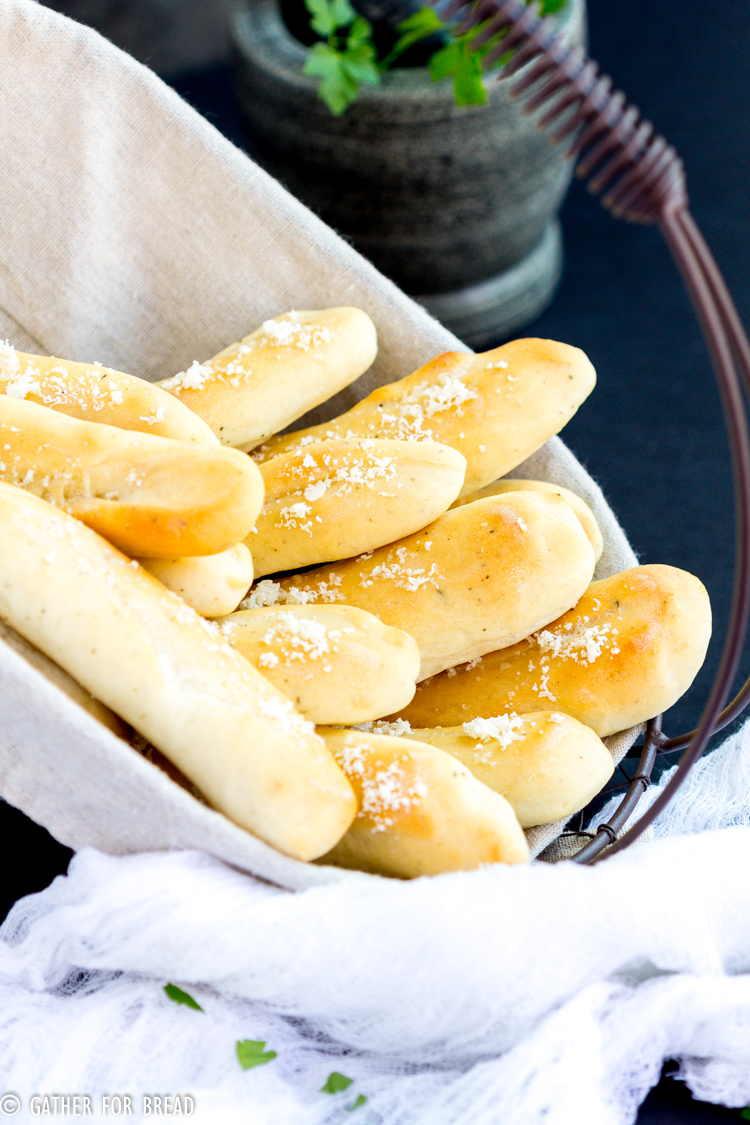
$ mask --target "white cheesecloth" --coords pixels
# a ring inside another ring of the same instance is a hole
[[[702,762],[656,828],[656,839],[587,869],[566,864],[491,868],[406,882],[363,877],[293,893],[270,886],[195,851],[110,857],[87,848],[73,859],[69,875],[17,904],[0,932],[0,1089],[19,1094],[25,1121],[33,1094],[89,1093],[95,1112],[104,1093],[130,1094],[137,1121],[144,1093],[189,1094],[195,1101],[194,1119],[224,1125],[320,1125],[352,1121],[364,1125],[628,1125],[667,1058],[679,1059],[681,1075],[698,1098],[738,1107],[750,1101],[750,730],[748,726]],[[246,1072],[234,1057],[236,1040],[262,1040],[278,1057]],[[170,1001],[162,990],[174,982],[202,1005],[203,1013]],[[355,1080],[349,1090],[336,1096],[319,1092],[333,1070]],[[348,1113],[360,1093],[368,1102]]]

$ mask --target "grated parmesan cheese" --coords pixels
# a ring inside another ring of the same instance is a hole
[[[375,749],[350,736],[345,741],[344,746],[334,750],[334,756],[346,775],[358,782],[362,793],[361,807],[357,814],[358,818],[369,819],[372,833],[381,832],[394,825],[394,814],[406,812],[419,805],[428,794],[428,787],[419,777],[410,782],[402,763],[397,760],[385,764],[377,759]],[[404,754],[403,763],[410,763],[409,757]]]
[[[258,583],[246,598],[241,601],[239,609],[247,609],[262,608],[268,606],[273,606],[279,603],[281,599],[281,588],[278,582],[267,579]]]
[[[290,612],[279,614],[279,619],[260,639],[261,643],[269,645],[277,643],[287,660],[316,660],[332,651],[339,651],[335,641],[342,636],[342,630],[327,630],[324,624],[311,618],[300,617]]]
[[[311,324],[303,324],[294,319],[282,320],[269,319],[263,322],[261,330],[262,334],[251,341],[250,347],[292,347],[307,351],[320,345],[330,342],[333,338],[331,331],[326,326]]]
[[[488,718],[478,718],[462,724],[463,731],[470,737],[480,739],[474,751],[482,751],[482,744],[491,741],[496,741],[499,745],[501,750],[505,750],[512,742],[521,740],[523,736],[521,730],[524,719],[515,712]]]
[[[410,733],[412,729],[410,724],[407,720],[397,719],[392,722],[385,720],[374,720],[359,724],[352,725],[351,729],[364,732],[393,737],[399,737],[402,735]]]
[[[532,636],[541,651],[561,660],[571,660],[576,663],[592,664],[608,649],[611,656],[620,652],[616,639],[620,632],[609,624],[586,626],[589,619],[586,615],[577,628],[569,621],[565,626],[565,633],[542,630]]]
[[[162,385],[163,389],[170,391],[193,390],[201,390],[208,378],[215,374],[212,368],[207,365],[203,365],[195,359],[187,370],[179,373],[167,380]]]

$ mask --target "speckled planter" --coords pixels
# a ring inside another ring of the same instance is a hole
[[[358,248],[371,261],[471,345],[478,348],[528,324],[550,302],[561,271],[562,249],[556,215],[570,180],[571,168],[538,128],[509,98],[504,84],[488,78],[487,106],[456,108],[450,82],[433,84],[425,68],[397,69],[387,74],[379,87],[364,87],[356,104],[335,119],[317,96],[317,82],[302,73],[307,51],[286,29],[276,0],[243,0],[230,20],[238,97],[255,157],[278,179]],[[570,0],[559,23],[568,41],[582,43],[585,37],[585,0]]]

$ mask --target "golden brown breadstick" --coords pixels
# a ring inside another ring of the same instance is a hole
[[[352,789],[311,725],[295,712],[292,704],[224,641],[217,626],[204,621],[177,597],[88,528],[35,496],[0,483],[0,530],[4,547],[0,557],[0,615],[161,751],[195,784],[211,804],[241,826],[289,855],[308,860],[328,851],[347,828],[357,808]]]
[[[265,489],[264,507],[246,542],[252,553],[257,576],[352,557],[419,530],[445,512],[461,489],[466,465],[463,456],[449,447],[430,442],[410,442],[333,439],[273,458],[261,466]]]
[[[630,569],[592,584],[577,605],[548,627],[514,646],[490,653],[472,664],[452,669],[419,686],[412,704],[401,713],[414,727],[454,726],[476,716],[489,717],[514,711],[520,714],[544,710],[565,711],[603,737],[630,727],[668,709],[690,686],[704,659],[711,632],[711,611],[707,593],[699,579],[674,567],[654,564]]]
[[[268,580],[257,588],[266,600],[292,604],[339,602],[368,610],[388,625],[405,630],[417,641],[421,658],[420,679],[519,639],[542,627],[578,600],[592,577],[594,565],[593,550],[571,508],[558,494],[518,493],[499,498],[490,498],[448,512],[425,529],[370,554],[273,583]]]
[[[154,559],[142,558],[138,560],[147,571],[204,617],[213,618],[232,613],[246,594],[253,580],[253,565],[249,550],[241,543],[225,551],[214,555],[169,559]]]
[[[483,783],[509,800],[523,828],[565,819],[586,806],[613,775],[614,761],[608,749],[593,731],[566,714],[540,711],[521,716],[507,714],[486,719],[481,718],[453,727],[414,729],[403,735],[429,744],[456,757]]]
[[[350,384],[370,367],[377,353],[376,329],[368,316],[359,309],[345,307],[313,311],[291,312],[264,322],[261,327],[200,365],[196,360],[189,369],[161,382],[159,386],[178,398],[207,423],[223,444],[250,450]]]
[[[78,420],[36,404],[0,395],[0,480],[36,494],[87,524],[131,556],[168,558],[212,554],[226,550],[246,537],[262,505],[263,485],[259,471],[245,455],[214,445],[193,445],[97,423]]]
[[[505,478],[458,500],[451,506],[456,507],[490,496],[502,495],[509,492],[524,491],[557,492],[571,505],[592,545],[597,562],[603,551],[603,541],[601,533],[593,513],[586,502],[569,489],[543,481]]]
[[[290,698],[301,714],[315,723],[348,725],[376,718],[405,706],[413,697],[419,666],[419,651],[415,641],[406,633],[386,626],[371,614],[351,606],[322,605],[255,608],[234,613],[218,622],[223,636],[282,692]]]
[[[564,426],[592,390],[595,382],[595,371],[584,353],[575,347],[549,340],[521,339],[480,355],[446,352],[406,378],[376,390],[344,414],[330,422],[271,439],[255,456],[259,461],[328,437],[365,437],[406,440],[432,440],[456,448],[467,459],[467,472],[461,495],[469,495],[509,472]]]
[[[120,738],[127,739],[128,729],[125,723],[107,707],[89,693],[65,671],[0,618],[0,640],[9,646],[71,699]]]
[[[69,416],[192,443],[215,445],[217,440],[205,422],[162,389],[144,380],[99,364],[87,364],[18,352],[10,345],[0,341],[0,393],[46,406]]]
[[[405,878],[462,870],[472,870],[485,863],[528,863],[528,845],[515,815],[507,800],[480,783],[457,759],[421,742],[321,727],[325,741],[352,784],[359,800],[359,811],[348,832],[322,862]]]

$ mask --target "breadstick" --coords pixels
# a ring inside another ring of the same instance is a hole
[[[603,541],[601,533],[593,513],[586,502],[569,489],[543,481],[505,478],[456,501],[451,507],[458,507],[476,500],[518,491],[557,492],[571,505],[592,545],[597,562],[603,551]]]
[[[215,445],[194,445],[69,417],[31,402],[0,396],[0,480],[26,489],[77,517],[131,556],[170,558],[220,553],[246,537],[262,505],[263,486],[260,473],[247,456]]]
[[[220,812],[286,854],[308,860],[328,851],[345,832],[357,809],[352,789],[313,728],[294,711],[293,705],[223,640],[217,626],[204,621],[182,601],[87,527],[34,496],[0,483],[0,530],[4,547],[0,559],[0,615],[168,757]]]
[[[415,727],[453,726],[472,718],[551,710],[566,712],[603,737],[638,724],[668,709],[686,691],[703,663],[711,632],[711,611],[707,593],[699,579],[674,567],[654,564],[630,569],[592,584],[577,605],[547,628],[513,646],[485,655],[481,661],[450,670],[420,685],[411,705],[401,715]]]
[[[554,341],[522,338],[480,355],[446,352],[406,378],[376,390],[344,414],[330,422],[271,439],[256,455],[258,461],[327,437],[365,437],[406,440],[431,440],[454,447],[466,457],[467,471],[461,495],[469,495],[509,472],[563,427],[593,389],[596,372],[582,350]]]
[[[461,489],[466,465],[463,456],[449,447],[432,443],[333,439],[273,458],[261,466],[265,489],[264,507],[246,542],[252,553],[257,576],[348,558],[417,531],[446,511]]]
[[[419,666],[419,652],[415,641],[406,633],[386,626],[371,614],[349,606],[322,605],[257,608],[239,611],[218,622],[225,639],[291,700],[299,712],[315,723],[349,725],[380,717],[406,705],[413,697]]]
[[[0,640],[9,646],[71,699],[120,738],[127,739],[128,730],[124,722],[107,707],[89,694],[86,690],[65,671],[0,618]]]
[[[0,393],[46,406],[69,416],[191,443],[215,445],[217,440],[205,422],[162,389],[144,380],[99,364],[87,364],[18,352],[10,345],[0,341]]]
[[[261,327],[202,364],[195,360],[188,370],[160,382],[159,386],[178,398],[206,422],[223,444],[249,451],[351,383],[369,368],[377,353],[376,329],[368,316],[359,309],[345,307],[314,311],[292,312],[264,322]]]
[[[594,565],[593,550],[571,508],[558,494],[518,493],[499,498],[489,498],[448,512],[425,529],[365,556],[275,582],[259,584],[267,603],[339,602],[360,607],[413,636],[420,648],[420,680],[464,660],[472,660],[496,648],[515,642],[551,621],[576,603],[591,579]]]
[[[169,559],[154,559],[142,558],[138,560],[147,571],[204,617],[213,618],[232,613],[246,594],[253,580],[253,565],[250,553],[244,544],[238,544],[225,551],[214,555]]]
[[[485,863],[525,863],[530,859],[527,843],[513,810],[505,799],[482,784],[455,758],[423,743],[357,732],[321,728],[325,742],[353,785],[360,808],[348,832],[322,862],[375,873],[408,878],[476,868]]]
[[[585,806],[602,788],[614,773],[614,761],[610,752],[594,732],[568,715],[557,712],[535,712],[524,716],[504,715],[487,719],[478,718],[461,726],[420,729],[405,732],[405,737],[427,743],[457,758],[483,783],[508,800],[524,828],[565,819]]]

